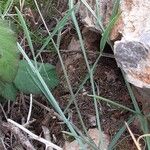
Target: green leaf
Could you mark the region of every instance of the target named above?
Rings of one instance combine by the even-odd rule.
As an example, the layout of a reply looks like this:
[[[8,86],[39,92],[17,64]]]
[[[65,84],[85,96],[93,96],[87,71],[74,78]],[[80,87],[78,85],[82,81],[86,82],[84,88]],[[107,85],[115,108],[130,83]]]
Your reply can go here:
[[[14,81],[15,86],[21,91],[27,94],[31,93],[34,94],[40,94],[42,93],[40,88],[40,84],[38,84],[38,80],[36,75],[33,72],[27,62],[28,61],[23,60],[19,62],[19,67],[17,75]],[[37,63],[39,70],[40,73],[47,85],[50,89],[51,89],[55,88],[58,84],[58,79],[56,74],[55,67],[52,65],[47,63],[45,64],[41,63]]]
[[[0,93],[2,97],[6,99],[7,100],[15,101],[16,100],[17,90],[13,83],[9,83],[11,84],[5,84],[4,90]]]
[[[0,20],[0,81],[7,82],[12,82],[14,79],[16,75],[18,67],[18,55],[17,51],[16,38],[14,32],[11,30],[6,22],[2,20]]]

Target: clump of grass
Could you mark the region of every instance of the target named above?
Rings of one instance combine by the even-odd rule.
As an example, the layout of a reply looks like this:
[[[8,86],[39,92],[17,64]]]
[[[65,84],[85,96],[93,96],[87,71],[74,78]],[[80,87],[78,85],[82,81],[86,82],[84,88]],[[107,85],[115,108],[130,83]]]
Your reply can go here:
[[[28,25],[24,18],[22,12],[16,7],[17,16],[18,16],[17,22],[19,22],[23,31],[24,31],[29,48],[31,51],[35,63],[32,63],[28,56],[25,52],[20,42],[17,43],[19,51],[20,51],[26,61],[27,61],[33,72],[37,77],[36,81],[35,81],[53,108],[58,112],[62,119],[66,124],[70,131],[70,135],[74,137],[79,143],[82,149],[84,149],[84,142],[92,145],[93,149],[99,149],[103,150],[103,139],[99,139],[99,146],[96,146],[90,138],[90,136],[86,142],[87,139],[86,136],[88,136],[87,132],[87,128],[85,127],[84,122],[76,101],[76,96],[73,92],[70,82],[68,78],[67,72],[63,62],[62,57],[59,50],[60,46],[61,36],[61,32],[63,28],[67,23],[68,19],[72,19],[78,36],[80,41],[82,51],[87,67],[88,73],[78,91],[80,91],[88,79],[90,79],[92,94],[93,99],[96,112],[97,123],[99,131],[100,137],[102,137],[102,130],[98,107],[97,102],[99,99],[108,103],[115,106],[123,108],[132,113],[132,117],[130,117],[127,122],[129,125],[136,117],[139,118],[143,131],[146,135],[149,132],[146,118],[143,115],[140,109],[129,84],[125,79],[125,81],[135,109],[131,109],[116,103],[109,99],[104,98],[100,96],[95,96],[97,95],[93,75],[98,62],[102,55],[103,50],[107,41],[109,44],[109,34],[118,17],[117,7],[119,6],[119,0],[116,0],[110,22],[106,29],[102,26],[102,22],[100,22],[100,18],[99,14],[93,11],[85,0],[81,0],[82,2],[93,15],[97,20],[103,34],[100,46],[101,50],[98,57],[93,66],[90,66],[87,57],[86,51],[84,45],[83,39],[81,33],[76,17],[75,13],[76,7],[73,0],[69,0],[68,5],[69,5],[69,9],[66,13],[64,17],[60,20],[54,29],[53,29],[51,33],[48,29],[45,18],[48,18],[41,13],[40,8],[36,0],[32,1],[33,0],[26,0],[26,4],[35,9],[39,14],[41,20],[44,25],[45,30],[47,31],[47,35],[43,36],[40,31],[40,28],[36,30],[30,30]],[[83,129],[84,133],[82,133],[66,118],[65,114],[59,106],[57,101],[50,90],[48,88],[45,82],[39,72],[36,66],[37,57],[41,56],[41,52],[45,50],[50,50],[55,48],[61,63],[66,81],[67,81],[71,97],[71,100],[68,106],[73,102],[75,104]],[[108,148],[109,150],[114,149],[116,144],[119,140],[121,136],[126,129],[125,125],[122,126],[112,139]],[[7,1],[0,1],[1,6],[1,10],[4,10],[1,14],[3,18],[8,15],[9,10],[12,4],[9,0]],[[147,145],[148,149],[150,150],[150,144],[149,139],[150,138],[146,137]],[[35,49],[35,44],[37,44],[39,48],[37,52]],[[97,10],[99,10],[98,5],[99,7],[98,1],[96,1]],[[57,40],[55,42],[53,39],[54,36],[57,36]],[[45,4],[49,1],[44,1]],[[50,1],[53,2],[55,1]]]

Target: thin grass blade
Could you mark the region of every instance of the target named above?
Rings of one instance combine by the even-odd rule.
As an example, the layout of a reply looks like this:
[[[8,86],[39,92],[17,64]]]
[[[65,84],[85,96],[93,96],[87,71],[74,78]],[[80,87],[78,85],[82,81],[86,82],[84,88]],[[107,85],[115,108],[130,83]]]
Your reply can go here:
[[[66,24],[69,18],[69,15],[70,17],[72,12],[75,8],[75,7],[71,9],[65,14],[65,15],[59,22],[54,29],[51,34],[47,37],[45,42],[41,48],[36,56],[36,59],[38,57],[48,44],[54,36],[54,34],[55,36],[57,32],[63,28]]]
[[[103,97],[99,96],[90,95],[88,96],[95,97],[97,99],[104,101],[118,107],[122,108],[135,114],[138,114],[138,112],[127,107],[117,103],[113,101]],[[141,115],[141,114],[140,113],[140,115]]]
[[[2,17],[4,18],[6,16],[13,4],[14,0],[8,0],[5,6]]]
[[[25,34],[30,48],[32,53],[33,57],[35,57],[34,50],[32,42],[30,35],[30,33],[27,26],[25,21],[22,15],[22,14],[16,6],[15,8],[18,15],[19,21],[20,21]]]
[[[111,141],[111,142],[108,147],[108,150],[112,150],[115,146],[123,133],[125,132],[126,128],[126,127],[124,124],[114,136]],[[135,118],[137,116],[132,116],[132,118],[131,116],[127,122],[129,124],[131,124]]]
[[[113,27],[117,21],[120,15],[120,13],[118,13],[109,23],[104,32],[102,35],[102,38],[100,42],[100,49],[102,52],[105,47],[107,41],[108,41],[110,33]]]
[[[101,16],[98,17],[95,12],[94,12],[90,6],[85,0],[81,0],[81,1],[85,6],[91,13],[98,23],[100,27],[101,31],[101,32],[105,30],[104,29],[103,25],[101,21],[101,17],[100,19]],[[98,7],[98,6],[97,5],[97,7]]]

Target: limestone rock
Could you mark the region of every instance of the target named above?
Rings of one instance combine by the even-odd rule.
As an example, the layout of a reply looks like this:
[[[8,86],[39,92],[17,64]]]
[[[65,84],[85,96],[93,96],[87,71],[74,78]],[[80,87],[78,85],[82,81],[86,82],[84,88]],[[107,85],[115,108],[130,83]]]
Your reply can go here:
[[[141,1],[139,0],[123,0],[125,1],[121,1],[120,6],[122,23],[123,25],[119,32],[122,36],[121,40],[114,43],[114,52],[118,65],[125,73],[128,81],[134,85],[141,88],[146,87],[146,88],[150,88],[150,40],[150,25],[149,27],[150,21],[149,11],[150,7],[150,1],[146,0]]]

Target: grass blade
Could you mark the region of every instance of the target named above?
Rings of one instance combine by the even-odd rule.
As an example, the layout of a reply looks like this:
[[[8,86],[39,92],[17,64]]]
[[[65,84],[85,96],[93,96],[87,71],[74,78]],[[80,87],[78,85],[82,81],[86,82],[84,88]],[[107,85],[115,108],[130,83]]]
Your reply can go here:
[[[36,56],[36,59],[38,57],[48,44],[56,33],[63,28],[66,24],[68,20],[68,19],[72,12],[75,8],[73,8],[69,10],[65,15],[59,22],[54,29],[51,34],[47,37],[45,42],[41,48]]]
[[[124,80],[126,85],[130,96],[133,104],[136,111],[137,112],[140,114],[142,114],[138,116],[140,121],[141,127],[144,133],[145,134],[149,133],[149,130],[147,118],[146,118],[143,116],[141,111],[139,107],[133,92],[131,87],[129,83],[127,81],[125,77],[125,75],[123,71],[122,70],[122,74],[124,78]],[[148,137],[146,137],[147,144],[148,148],[148,150],[150,150],[150,138]]]
[[[104,29],[103,25],[100,18],[98,17],[97,16],[93,10],[92,10],[90,6],[85,0],[81,0],[81,1],[85,6],[91,13],[98,23],[100,27],[101,31],[101,33]],[[97,10],[99,10],[98,8]],[[96,1],[97,1],[98,0],[96,0]]]
[[[138,114],[138,112],[127,107],[117,103],[113,101],[103,97],[99,96],[89,95],[91,97],[95,97],[96,99],[100,99],[101,100],[109,103],[113,105],[124,109],[133,113]]]
[[[25,34],[29,45],[31,51],[33,56],[34,59],[35,57],[35,55],[33,46],[32,41],[30,35],[30,33],[28,29],[25,21],[21,13],[17,7],[15,7],[16,11],[18,15],[18,17],[20,21]]]
[[[5,6],[2,17],[3,19],[5,17],[12,6],[14,1],[15,0],[8,0]]]
[[[120,13],[118,13],[109,23],[104,32],[102,35],[102,38],[100,42],[100,49],[102,52],[105,47],[106,43],[109,38],[110,33],[113,27],[117,21],[120,15]]]
[[[112,150],[115,146],[117,142],[120,138],[123,133],[124,131],[125,133],[126,127],[124,124],[114,136],[112,139],[112,140],[108,147],[108,150]],[[131,116],[133,117],[130,117],[128,121],[127,120],[128,126],[131,122],[132,123],[135,118],[135,116]]]
[[[110,20],[107,26],[102,35],[102,38],[100,42],[100,47],[101,53],[105,47],[107,40],[110,45],[112,44],[108,41],[109,39],[109,35],[113,27],[117,21],[120,15],[120,13],[118,12],[120,1],[121,0],[115,0],[113,8],[111,18],[110,16]]]

